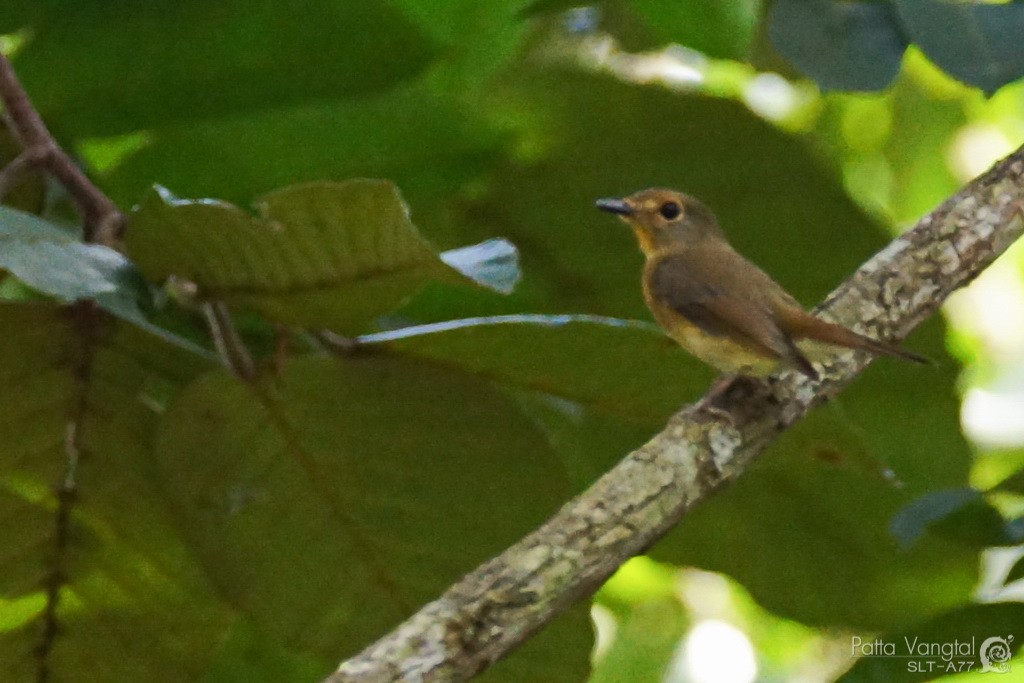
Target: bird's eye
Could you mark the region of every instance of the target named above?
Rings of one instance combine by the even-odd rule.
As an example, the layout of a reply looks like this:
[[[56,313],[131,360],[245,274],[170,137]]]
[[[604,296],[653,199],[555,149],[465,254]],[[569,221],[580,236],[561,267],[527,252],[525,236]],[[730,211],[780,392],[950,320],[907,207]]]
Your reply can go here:
[[[670,201],[661,205],[659,209],[659,213],[665,220],[673,220],[681,214],[681,208],[679,204],[675,202]]]

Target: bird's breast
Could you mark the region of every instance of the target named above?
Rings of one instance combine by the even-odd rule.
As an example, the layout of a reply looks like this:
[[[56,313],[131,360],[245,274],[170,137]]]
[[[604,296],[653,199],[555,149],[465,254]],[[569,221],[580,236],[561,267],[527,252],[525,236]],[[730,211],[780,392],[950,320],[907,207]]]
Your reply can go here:
[[[752,376],[768,376],[781,368],[779,359],[766,356],[751,349],[747,346],[724,335],[713,335],[688,320],[678,312],[667,307],[656,301],[649,301],[649,306],[659,324],[672,339],[694,356],[722,372]]]

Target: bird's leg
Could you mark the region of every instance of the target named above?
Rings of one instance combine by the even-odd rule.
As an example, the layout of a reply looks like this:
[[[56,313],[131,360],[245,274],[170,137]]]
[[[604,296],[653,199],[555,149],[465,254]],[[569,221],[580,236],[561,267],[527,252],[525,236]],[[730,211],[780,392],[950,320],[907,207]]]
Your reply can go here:
[[[733,419],[730,413],[721,407],[721,401],[727,394],[730,387],[740,375],[728,374],[719,377],[714,381],[706,394],[694,405],[694,409],[699,412],[705,412],[733,426]]]

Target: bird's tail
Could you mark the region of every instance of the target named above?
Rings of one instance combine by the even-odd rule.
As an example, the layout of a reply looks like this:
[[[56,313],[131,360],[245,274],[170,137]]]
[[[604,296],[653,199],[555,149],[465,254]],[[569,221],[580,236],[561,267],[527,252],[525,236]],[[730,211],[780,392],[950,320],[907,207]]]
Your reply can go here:
[[[878,355],[884,355],[918,363],[931,364],[928,358],[900,348],[894,345],[859,334],[842,326],[827,322],[802,311],[798,319],[789,321],[790,332],[795,339],[809,339],[847,348],[865,351]]]

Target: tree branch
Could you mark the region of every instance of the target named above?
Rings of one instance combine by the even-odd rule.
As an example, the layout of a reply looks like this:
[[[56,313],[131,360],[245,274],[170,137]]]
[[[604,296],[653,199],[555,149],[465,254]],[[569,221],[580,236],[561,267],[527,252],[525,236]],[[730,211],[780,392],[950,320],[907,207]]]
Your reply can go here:
[[[593,592],[627,559],[644,551],[680,520],[684,514],[724,484],[738,477],[770,442],[813,407],[836,394],[866,366],[870,359],[862,353],[840,353],[815,382],[791,372],[764,382],[741,378],[714,392],[713,400],[686,407],[672,417],[663,431],[628,456],[581,495],[564,506],[554,517],[509,549],[471,572],[385,637],[339,667],[327,683],[359,683],[464,681],[504,656],[575,601]],[[820,315],[882,339],[898,340],[935,312],[949,294],[973,279],[1024,232],[1024,147],[981,176],[860,267],[857,272],[833,292],[817,310]]]
[[[20,83],[8,59],[0,52],[0,98],[11,132],[24,150],[0,172],[0,198],[4,189],[12,187],[20,174],[34,167],[46,169],[64,186],[75,201],[83,221],[83,241],[112,246],[123,232],[126,222],[125,216],[99,188],[95,186],[54,139]]]

